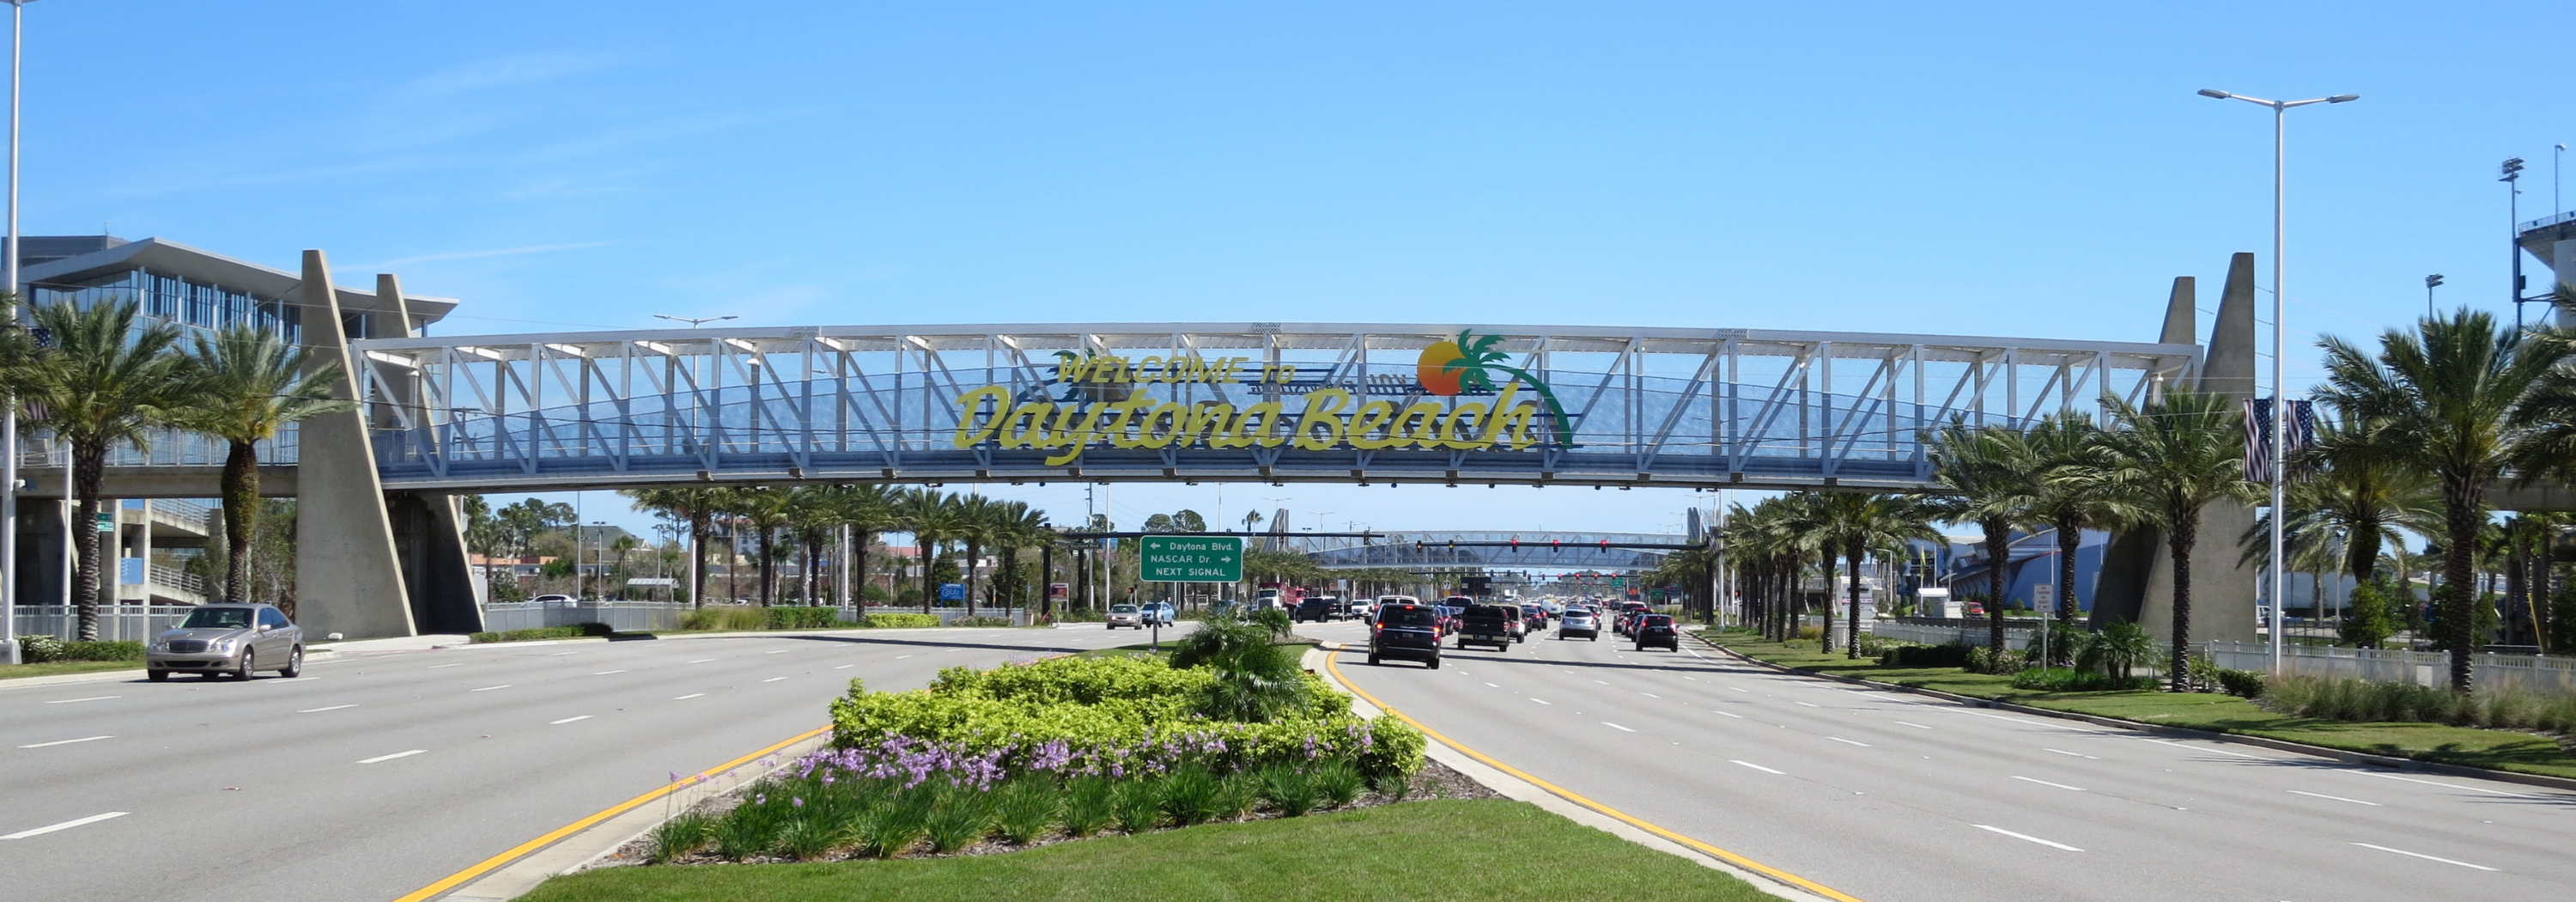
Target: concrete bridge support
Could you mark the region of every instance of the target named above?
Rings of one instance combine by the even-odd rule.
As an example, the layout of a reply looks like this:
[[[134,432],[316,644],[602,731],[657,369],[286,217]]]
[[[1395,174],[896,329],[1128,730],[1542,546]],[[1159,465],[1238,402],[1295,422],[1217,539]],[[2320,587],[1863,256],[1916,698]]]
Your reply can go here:
[[[2238,540],[2256,521],[2251,506],[2224,500],[2204,508],[2192,557],[2192,620],[2188,641],[2228,640],[2250,641],[2256,637],[2255,590],[2261,569],[2241,563]],[[2122,620],[2136,622],[2161,639],[2170,635],[2174,576],[2163,530],[2143,526],[2115,534],[2106,550],[2090,618],[2094,626]],[[2239,400],[2255,395],[2254,256],[2249,252],[2234,254],[2197,387]],[[2175,279],[2160,342],[2191,343],[2196,340],[2196,281],[2188,276]]]

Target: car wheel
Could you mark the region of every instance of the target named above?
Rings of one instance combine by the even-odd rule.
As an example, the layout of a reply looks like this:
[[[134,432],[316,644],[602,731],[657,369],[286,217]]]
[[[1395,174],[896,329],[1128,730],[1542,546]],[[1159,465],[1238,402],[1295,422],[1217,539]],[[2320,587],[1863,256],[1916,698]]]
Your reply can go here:
[[[1371,666],[1379,666],[1381,662],[1379,656],[1372,652],[1367,659],[1367,663]]]
[[[234,670],[232,675],[236,678],[244,681],[254,679],[255,656],[253,652],[245,650],[240,660],[239,666]]]
[[[294,678],[300,676],[300,667],[304,652],[300,647],[295,647],[291,652],[285,667],[280,670],[280,676],[286,678]]]
[[[169,676],[169,671],[165,669],[149,669],[147,672],[147,679],[152,682],[163,682],[167,680]]]
[[[1427,669],[1436,670],[1440,668],[1440,659],[1435,655],[1427,663]]]

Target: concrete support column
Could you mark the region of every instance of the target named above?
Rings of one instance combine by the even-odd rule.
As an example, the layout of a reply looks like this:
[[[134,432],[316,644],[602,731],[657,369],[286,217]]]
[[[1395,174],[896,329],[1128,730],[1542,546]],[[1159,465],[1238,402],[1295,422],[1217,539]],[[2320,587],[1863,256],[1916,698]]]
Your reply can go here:
[[[341,633],[350,638],[414,635],[415,621],[369,439],[365,410],[359,409],[313,417],[300,424],[297,577],[298,619],[310,635]],[[337,362],[343,376],[331,385],[334,398],[356,400],[357,373],[324,253],[306,249],[302,261],[301,303],[307,308],[304,335],[316,366]]]

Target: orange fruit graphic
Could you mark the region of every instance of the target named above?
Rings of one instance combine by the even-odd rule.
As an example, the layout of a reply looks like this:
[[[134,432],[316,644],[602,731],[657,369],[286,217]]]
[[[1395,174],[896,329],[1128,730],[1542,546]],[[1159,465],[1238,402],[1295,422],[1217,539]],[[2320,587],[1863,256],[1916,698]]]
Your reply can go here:
[[[1425,348],[1417,364],[1417,379],[1426,390],[1434,395],[1453,396],[1460,392],[1464,370],[1443,370],[1447,365],[1464,357],[1463,349],[1454,341],[1442,341]]]

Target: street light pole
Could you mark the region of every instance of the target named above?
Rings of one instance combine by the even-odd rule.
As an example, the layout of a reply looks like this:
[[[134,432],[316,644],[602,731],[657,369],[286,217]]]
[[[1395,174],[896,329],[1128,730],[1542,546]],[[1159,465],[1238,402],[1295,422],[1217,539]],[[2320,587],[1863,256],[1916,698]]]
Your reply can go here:
[[[2282,673],[2284,648],[2285,544],[2284,527],[2286,516],[2284,506],[2286,464],[2285,443],[2288,415],[2284,366],[2286,329],[2284,289],[2285,221],[2286,111],[2291,108],[2320,103],[2337,104],[2359,99],[2358,93],[2294,101],[2274,101],[2202,88],[2198,94],[2215,99],[2236,99],[2270,108],[2275,114],[2275,243],[2274,254],[2272,380],[2270,455],[2270,608],[2267,627],[2271,650],[2271,670],[2276,677]],[[2175,636],[2174,642],[2187,642],[2189,637]]]
[[[739,317],[734,315],[695,318],[674,316],[661,314],[652,314],[655,318],[688,323],[693,330],[706,323],[734,319]]]
[[[2427,292],[2427,319],[2436,317],[2434,302],[2434,289],[2444,283],[2444,277],[2439,274],[2432,274],[2425,277],[2425,284]]]
[[[21,663],[15,627],[19,574],[16,551],[19,448],[17,398],[0,399],[0,450],[0,508],[0,665]],[[0,325],[18,326],[20,167],[20,84],[24,4],[34,0],[8,0],[12,8],[12,35],[10,65],[6,224],[5,245],[0,247],[5,282],[0,285]]]

